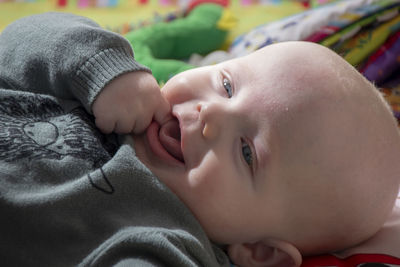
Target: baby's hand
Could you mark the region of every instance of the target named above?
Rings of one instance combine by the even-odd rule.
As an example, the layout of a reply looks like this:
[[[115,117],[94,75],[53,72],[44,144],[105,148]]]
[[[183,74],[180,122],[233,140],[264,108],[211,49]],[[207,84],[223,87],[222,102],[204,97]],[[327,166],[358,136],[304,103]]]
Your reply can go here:
[[[96,119],[95,121],[96,125],[102,132],[107,133],[115,132],[118,133],[133,133],[138,134],[144,131],[149,125],[153,119],[162,124],[170,115],[170,106],[166,99],[162,96],[160,89],[154,77],[149,73],[142,71],[124,73],[113,80],[103,89],[94,102],[92,108],[93,113]]]

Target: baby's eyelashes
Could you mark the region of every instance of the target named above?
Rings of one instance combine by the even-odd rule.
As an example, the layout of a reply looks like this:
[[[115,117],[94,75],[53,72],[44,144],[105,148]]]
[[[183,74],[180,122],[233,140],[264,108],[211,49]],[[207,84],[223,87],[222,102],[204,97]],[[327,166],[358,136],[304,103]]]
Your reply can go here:
[[[253,161],[253,154],[251,148],[248,144],[243,138],[241,141],[242,148],[241,149],[241,150],[243,157],[247,164],[251,167],[252,167]]]
[[[224,78],[223,81],[223,85],[225,90],[226,90],[228,97],[229,98],[231,98],[233,94],[232,87],[230,81],[226,78]]]

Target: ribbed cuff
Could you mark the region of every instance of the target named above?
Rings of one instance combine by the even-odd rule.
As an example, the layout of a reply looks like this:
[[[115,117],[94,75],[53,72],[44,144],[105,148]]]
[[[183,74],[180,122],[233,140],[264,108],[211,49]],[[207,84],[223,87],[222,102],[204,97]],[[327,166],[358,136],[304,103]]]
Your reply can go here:
[[[121,47],[111,48],[102,51],[88,59],[77,71],[72,80],[74,87],[75,96],[79,99],[89,113],[92,113],[91,106],[97,95],[105,86],[105,85],[118,76],[126,72],[143,70],[151,73],[150,69],[135,61],[131,52]]]

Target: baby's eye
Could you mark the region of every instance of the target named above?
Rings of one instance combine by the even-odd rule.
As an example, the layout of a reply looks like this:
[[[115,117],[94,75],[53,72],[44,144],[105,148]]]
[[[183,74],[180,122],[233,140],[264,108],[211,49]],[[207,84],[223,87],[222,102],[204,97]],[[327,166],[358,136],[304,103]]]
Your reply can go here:
[[[251,149],[249,145],[242,139],[242,151],[243,157],[246,162],[249,166],[252,166],[253,162],[253,157]]]
[[[230,81],[226,78],[224,78],[223,81],[223,85],[228,95],[228,98],[231,98],[232,96],[232,89]]]

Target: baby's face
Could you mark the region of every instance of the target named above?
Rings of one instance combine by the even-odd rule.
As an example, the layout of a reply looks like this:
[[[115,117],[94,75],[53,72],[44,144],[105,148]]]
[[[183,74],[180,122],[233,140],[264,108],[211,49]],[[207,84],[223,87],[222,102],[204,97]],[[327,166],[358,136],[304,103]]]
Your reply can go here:
[[[153,130],[158,136],[158,126],[151,125],[148,130],[148,137],[136,145],[139,149],[146,148],[141,158],[158,177],[187,204],[211,237],[222,243],[230,243],[249,238],[248,233],[243,233],[242,229],[253,229],[252,237],[256,238],[260,227],[266,227],[260,217],[266,214],[273,219],[274,210],[279,210],[279,193],[272,177],[276,176],[276,147],[278,142],[274,128],[280,113],[287,112],[280,102],[287,92],[276,90],[277,86],[281,81],[272,74],[276,62],[265,57],[261,60],[255,56],[251,56],[208,67],[194,69],[175,76],[163,87],[162,92],[171,105],[173,116],[179,121],[180,137],[177,137],[176,130],[161,126],[161,132],[168,132],[178,140],[182,156],[163,156],[163,152],[158,152],[151,143],[157,143],[157,137],[153,139]],[[171,149],[167,149],[168,154],[174,154]],[[163,137],[158,137],[163,145]],[[182,160],[173,159],[182,157]]]
[[[135,147],[140,158],[192,211],[212,240],[225,244],[256,242],[261,238],[276,234],[275,238],[292,239],[294,225],[304,223],[301,213],[313,214],[306,219],[317,217],[311,224],[316,227],[327,222],[318,218],[320,202],[326,198],[326,189],[335,184],[318,180],[319,176],[337,171],[339,175],[342,170],[336,166],[349,158],[343,146],[343,138],[352,138],[355,134],[338,135],[330,130],[330,124],[334,123],[339,132],[346,132],[345,126],[335,122],[338,117],[345,117],[346,109],[337,111],[337,107],[324,100],[330,86],[335,87],[338,82],[330,75],[318,71],[320,66],[315,64],[313,50],[299,58],[298,53],[305,53],[306,49],[299,51],[292,45],[272,45],[251,55],[212,66],[189,70],[174,77],[162,88],[162,93],[171,104],[173,119],[161,126],[154,123],[149,127],[146,134],[135,138]],[[337,158],[331,167],[325,159],[327,154]],[[298,61],[304,56],[305,61]],[[332,95],[333,99],[341,96]]]
[[[231,243],[255,240],[267,225],[272,225],[279,221],[285,198],[284,187],[289,181],[278,179],[282,172],[282,141],[279,136],[282,131],[290,135],[296,135],[288,124],[282,125],[283,117],[296,115],[293,106],[297,101],[298,88],[292,88],[295,84],[291,82],[287,84],[284,80],[291,80],[289,67],[281,60],[285,49],[272,49],[271,52],[257,53],[210,67],[199,68],[182,73],[172,78],[162,89],[163,94],[171,104],[173,116],[179,121],[180,136],[167,124],[160,127],[154,124],[149,127],[146,137],[136,141],[136,147],[141,158],[147,166],[181,198],[189,207],[212,238],[222,243]],[[163,142],[162,132],[178,141],[180,152],[172,152],[174,145],[168,150],[167,141]],[[291,151],[293,158],[304,157],[304,150]],[[299,142],[301,147],[304,141],[300,138],[293,138],[293,142]]]

